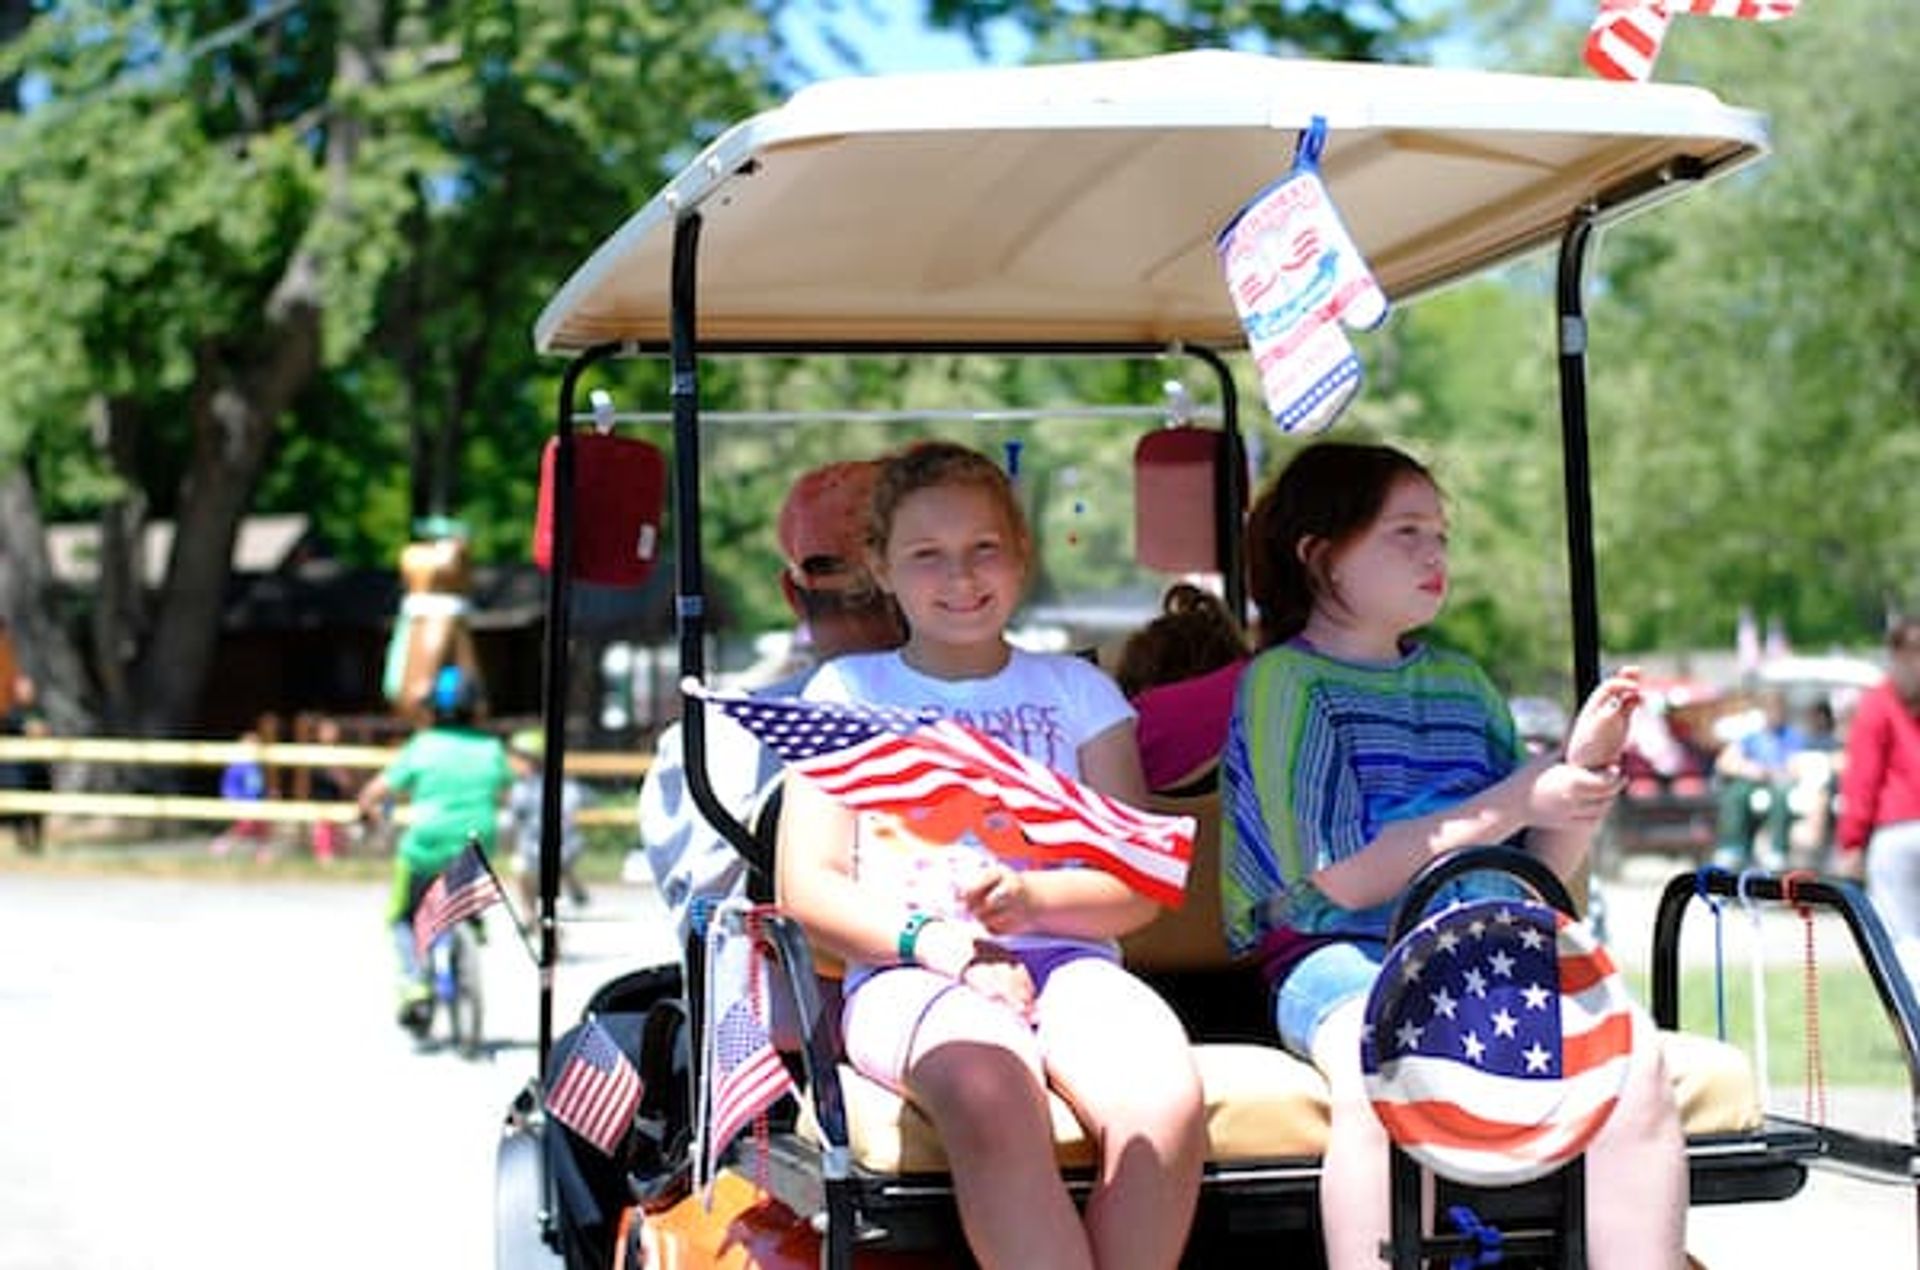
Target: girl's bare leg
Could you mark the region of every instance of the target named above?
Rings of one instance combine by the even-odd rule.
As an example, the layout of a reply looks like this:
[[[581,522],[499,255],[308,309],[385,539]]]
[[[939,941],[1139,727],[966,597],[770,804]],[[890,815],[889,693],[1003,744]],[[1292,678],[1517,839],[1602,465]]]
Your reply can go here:
[[[1363,1084],[1360,1063],[1360,1039],[1367,999],[1358,997],[1332,1010],[1315,1035],[1313,1061],[1329,1081],[1331,1117],[1328,1144],[1322,1163],[1320,1203],[1328,1270],[1377,1270],[1381,1265],[1380,1246],[1390,1235],[1389,1138],[1371,1106]]]
[[[1031,1027],[1006,1007],[966,988],[957,988],[940,994],[913,1026],[905,1068],[906,1091],[932,1120],[949,1161],[962,1227],[981,1270],[1029,1270],[1033,1267],[1091,1270],[1094,1263],[1078,1213],[1062,1181],[1055,1156],[1038,1041]],[[887,986],[873,982],[860,991],[867,994]]]
[[[1635,1053],[1619,1104],[1586,1152],[1587,1222],[1590,1264],[1594,1270],[1675,1270],[1688,1264],[1684,1250],[1689,1183],[1684,1135],[1651,1019],[1635,1011]]]
[[[1100,1154],[1100,1178],[1086,1206],[1085,1224],[1094,1264],[1102,1270],[1167,1270],[1177,1264],[1189,1233],[1206,1149],[1202,1092],[1185,1031],[1164,1000],[1112,962],[1088,958],[1055,969],[1040,997],[1040,1037],[1049,1077],[1096,1139]]]

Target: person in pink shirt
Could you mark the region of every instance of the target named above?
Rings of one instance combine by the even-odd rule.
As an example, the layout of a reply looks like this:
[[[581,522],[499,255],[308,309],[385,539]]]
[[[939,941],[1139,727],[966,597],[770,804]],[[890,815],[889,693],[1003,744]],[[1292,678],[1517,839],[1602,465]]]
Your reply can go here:
[[[1910,980],[1920,985],[1920,617],[1904,616],[1893,620],[1888,631],[1889,667],[1887,678],[1863,695],[1847,734],[1836,840],[1836,872],[1866,879],[1870,896],[1894,940]]]
[[[1157,792],[1184,792],[1209,777],[1224,744],[1239,679],[1250,655],[1245,631],[1221,598],[1184,581],[1171,586],[1163,598],[1161,614],[1126,640],[1115,668],[1115,679],[1138,713],[1138,741],[1148,788]]]

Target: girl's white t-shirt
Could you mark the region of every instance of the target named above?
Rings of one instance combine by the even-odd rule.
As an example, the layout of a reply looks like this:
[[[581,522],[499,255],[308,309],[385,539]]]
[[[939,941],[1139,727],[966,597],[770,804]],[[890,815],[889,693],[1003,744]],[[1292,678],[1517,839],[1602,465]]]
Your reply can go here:
[[[1116,725],[1134,718],[1133,710],[1113,681],[1096,666],[1076,656],[1011,650],[1008,663],[992,676],[959,680],[939,679],[912,669],[898,651],[845,655],[820,668],[803,694],[810,699],[928,710],[962,723],[1068,776],[1079,778],[1079,747]],[[852,875],[876,901],[965,922],[964,892],[996,858],[971,832],[952,843],[930,843],[914,835],[897,815],[864,811],[857,814]],[[1031,935],[998,937],[997,942],[1014,949],[1076,943],[1112,949],[1111,943]],[[850,987],[871,968],[849,967]]]

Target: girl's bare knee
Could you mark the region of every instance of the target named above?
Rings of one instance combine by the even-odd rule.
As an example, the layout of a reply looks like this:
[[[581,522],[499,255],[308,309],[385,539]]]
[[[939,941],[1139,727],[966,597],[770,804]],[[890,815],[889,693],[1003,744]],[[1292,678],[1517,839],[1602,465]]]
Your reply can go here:
[[[909,1090],[940,1128],[943,1138],[978,1129],[983,1136],[1037,1115],[1044,1121],[1047,1116],[1045,1095],[1027,1061],[1019,1054],[992,1044],[956,1041],[938,1045],[916,1060],[908,1075]]]

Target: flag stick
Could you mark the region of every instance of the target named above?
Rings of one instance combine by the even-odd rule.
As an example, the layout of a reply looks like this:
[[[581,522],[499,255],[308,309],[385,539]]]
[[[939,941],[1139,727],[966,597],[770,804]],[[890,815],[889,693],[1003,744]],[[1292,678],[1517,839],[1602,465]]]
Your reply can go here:
[[[487,853],[481,848],[477,836],[469,839],[469,847],[478,857],[500,896],[501,903],[507,912],[523,947],[537,970],[539,966],[539,957],[533,945],[529,931],[514,907],[507,889],[495,870]]]

